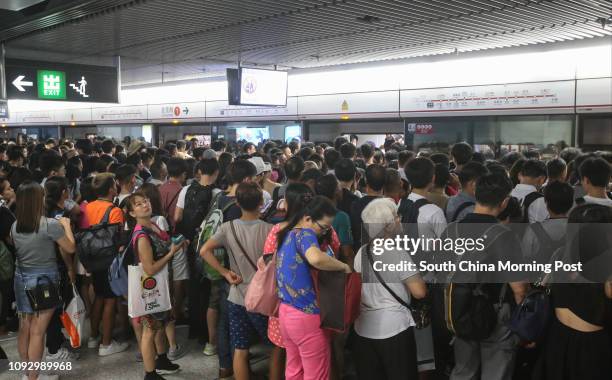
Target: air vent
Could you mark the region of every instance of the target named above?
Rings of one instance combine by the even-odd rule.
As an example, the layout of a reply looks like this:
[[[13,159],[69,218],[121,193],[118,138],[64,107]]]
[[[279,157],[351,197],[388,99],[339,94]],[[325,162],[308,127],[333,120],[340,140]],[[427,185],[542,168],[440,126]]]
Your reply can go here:
[[[381,21],[379,17],[374,16],[370,15],[365,15],[363,16],[355,18],[357,19],[357,21],[370,24],[379,22]]]

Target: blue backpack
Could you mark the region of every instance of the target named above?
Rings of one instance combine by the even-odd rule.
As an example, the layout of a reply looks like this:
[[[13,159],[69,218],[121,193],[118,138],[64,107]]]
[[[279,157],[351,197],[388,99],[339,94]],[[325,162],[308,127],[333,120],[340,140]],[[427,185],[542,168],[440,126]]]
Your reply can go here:
[[[135,263],[135,257],[133,247],[134,242],[140,234],[146,234],[144,230],[134,231],[127,247],[118,255],[113,260],[108,271],[108,277],[111,289],[114,294],[119,297],[123,297],[127,299],[128,295],[128,279],[127,266]]]

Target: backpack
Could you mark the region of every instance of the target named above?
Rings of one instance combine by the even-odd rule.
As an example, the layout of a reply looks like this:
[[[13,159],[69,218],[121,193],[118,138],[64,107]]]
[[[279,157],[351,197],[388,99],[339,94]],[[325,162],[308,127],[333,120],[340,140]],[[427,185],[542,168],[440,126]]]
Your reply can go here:
[[[236,205],[236,201],[234,198],[221,208],[219,206],[219,199],[223,193],[219,192],[213,199],[208,213],[202,222],[196,234],[197,238],[194,240],[196,249],[196,257],[200,264],[195,267],[202,268],[202,275],[212,281],[222,279],[223,277],[200,257],[200,251],[202,247],[217,231],[224,221],[224,215],[232,206]],[[224,248],[219,248],[214,250],[214,255],[220,263],[225,261],[226,252]]]
[[[418,201],[413,201],[407,198],[403,198],[400,203],[398,210],[398,214],[401,218],[401,223],[417,223],[420,208],[430,203],[426,198],[422,198],[417,200]]]
[[[285,197],[280,195],[281,186],[277,186],[274,190],[272,196],[272,203],[264,215],[262,219],[271,224],[276,224],[281,222],[286,219],[286,210],[280,210],[276,208],[280,200]]]
[[[183,218],[177,227],[178,231],[182,234],[189,240],[193,240],[197,229],[201,224],[207,215],[211,201],[213,197],[213,186],[203,186],[196,182],[194,182],[187,190],[185,197],[185,206],[183,212]]]
[[[448,330],[457,337],[468,340],[481,340],[490,336],[497,323],[497,312],[495,308],[495,302],[485,290],[483,283],[452,283],[456,272],[449,273],[447,284],[444,290],[444,317]],[[486,243],[485,252],[497,238],[510,230],[499,224],[494,224],[484,232],[483,236],[487,235]],[[501,306],[507,289],[507,284],[503,284],[496,304]],[[454,236],[459,237],[458,222],[453,222],[447,228],[447,233],[454,229]],[[459,263],[458,256],[455,264]]]
[[[455,222],[461,213],[463,211],[467,208],[475,205],[475,203],[470,201],[467,201],[463,203],[459,205],[459,206],[456,210],[451,219],[450,222]]]
[[[140,234],[147,234],[143,229],[138,231],[134,231],[129,243],[121,253],[114,258],[109,268],[108,277],[111,290],[118,297],[123,297],[127,299],[128,293],[128,277],[127,266],[135,263],[136,259],[134,253],[133,244]]]
[[[14,277],[13,276],[15,271],[15,261],[13,255],[3,241],[0,241],[0,281],[7,281]]]
[[[78,256],[80,261],[88,272],[92,273],[107,270],[118,252],[120,245],[123,225],[120,223],[109,223],[110,214],[115,205],[110,205],[107,209],[100,223],[89,227],[76,233],[75,238]]]
[[[545,230],[540,222],[536,222],[529,225],[529,226],[533,231],[536,236],[539,243],[539,249],[535,257],[537,261],[543,263],[548,262],[552,254],[560,247],[565,243],[563,238],[557,241],[553,240],[548,234]]]
[[[525,223],[529,223],[529,217],[528,212],[529,208],[533,202],[534,202],[538,199],[543,197],[543,194],[539,192],[534,192],[527,194],[524,198],[522,203],[523,213],[523,217],[522,222]]]

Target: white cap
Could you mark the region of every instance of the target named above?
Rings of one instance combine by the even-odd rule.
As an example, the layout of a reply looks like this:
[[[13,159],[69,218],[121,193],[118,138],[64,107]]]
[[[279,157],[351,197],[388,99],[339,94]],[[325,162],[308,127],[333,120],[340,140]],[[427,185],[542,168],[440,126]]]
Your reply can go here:
[[[248,159],[255,167],[257,171],[257,175],[259,175],[267,171],[271,171],[271,167],[269,163],[267,168],[266,164],[261,157],[253,157]]]

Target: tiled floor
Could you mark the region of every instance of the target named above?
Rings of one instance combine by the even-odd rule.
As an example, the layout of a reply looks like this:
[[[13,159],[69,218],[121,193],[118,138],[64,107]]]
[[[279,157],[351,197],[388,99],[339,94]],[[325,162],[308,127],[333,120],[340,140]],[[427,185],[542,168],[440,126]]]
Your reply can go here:
[[[138,380],[143,379],[143,368],[141,363],[135,361],[136,345],[134,341],[128,351],[106,357],[99,357],[95,349],[80,348],[80,359],[73,363],[73,370],[60,375],[60,379],[73,380],[89,379],[94,380]],[[186,355],[175,362],[181,366],[181,371],[172,375],[164,375],[169,380],[204,380],[217,378],[218,365],[217,356],[207,357],[202,354],[202,347],[194,340],[187,340],[187,328],[178,327],[177,332],[179,342],[184,342],[189,351]],[[10,360],[17,361],[19,357],[17,351],[17,342],[15,338],[0,338],[0,345],[6,352]],[[265,369],[264,359],[259,352],[251,362],[253,367],[259,368],[263,366]],[[13,374],[5,370],[4,372],[0,372],[0,380],[20,379],[19,374]]]

